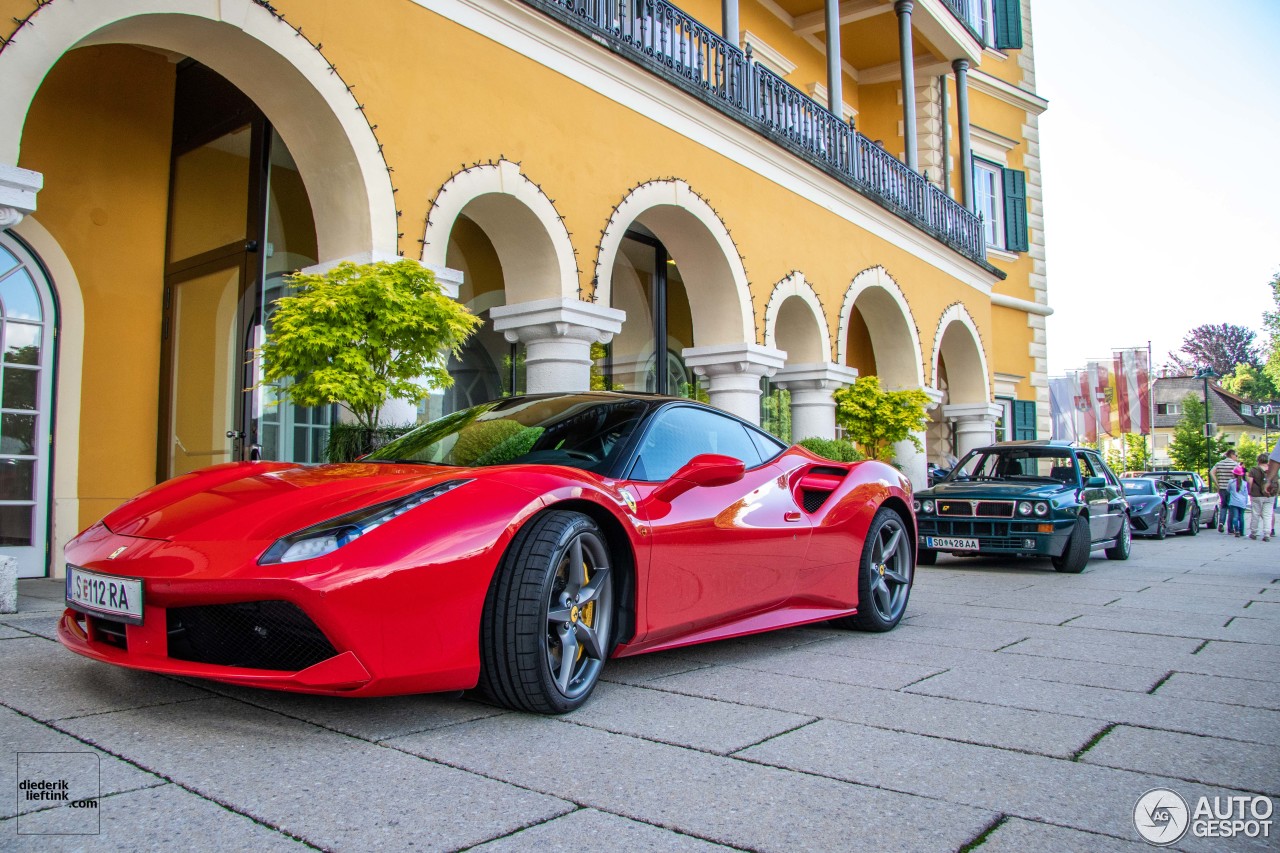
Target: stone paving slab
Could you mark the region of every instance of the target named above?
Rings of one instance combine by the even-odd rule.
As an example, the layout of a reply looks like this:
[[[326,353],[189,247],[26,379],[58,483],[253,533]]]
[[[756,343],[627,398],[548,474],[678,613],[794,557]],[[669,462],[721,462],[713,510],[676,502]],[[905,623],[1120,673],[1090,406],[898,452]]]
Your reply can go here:
[[[746,762],[591,729],[558,720],[523,717],[513,720],[480,720],[442,732],[425,732],[389,742],[399,748],[537,790],[554,789],[576,802],[673,829],[708,840],[762,851],[835,850],[858,838],[874,838],[879,849],[956,849],[980,833],[996,817],[993,811],[957,806],[939,810],[937,802],[787,770],[755,767]],[[554,773],[566,756],[573,756],[570,773]]]
[[[21,802],[10,793],[17,791],[17,753],[92,753],[98,756],[102,794],[113,794],[163,784],[164,780],[92,747],[68,735],[6,708],[0,707],[0,753],[4,760],[0,760],[0,818],[10,818],[16,814]],[[22,804],[22,812],[30,812],[43,806]]]
[[[910,793],[1087,831],[1111,827],[1111,834],[1131,824],[1134,794],[1163,781],[1133,772],[878,729],[825,719],[738,754],[751,760],[901,792]],[[1163,780],[1178,785],[1185,798],[1211,793],[1209,788]],[[1213,843],[1191,843],[1189,849],[1217,849]]]
[[[984,853],[1101,853],[1151,853],[1152,847],[1140,841],[1126,841],[1112,837],[1011,817],[994,830],[984,841],[978,849]]]
[[[1113,589],[1074,586],[1063,588],[1047,585],[1038,586],[1022,591],[992,595],[981,601],[972,602],[996,608],[1010,608],[1036,611],[1043,607],[1059,608],[1084,605],[1091,607],[1104,606],[1129,593]]]
[[[65,721],[64,725],[78,736],[163,775],[201,794],[318,846],[334,849],[382,851],[395,848],[403,830],[410,829],[423,849],[444,850],[472,845],[573,810],[565,801],[422,760],[227,699],[215,698],[187,703],[102,714]]]
[[[1231,719],[1232,738],[1263,744],[1280,744],[1280,713],[1269,710],[1228,705],[1212,702],[1064,684],[1038,680],[951,671],[911,686],[906,692],[1042,711],[1063,711],[1095,719],[1218,737],[1222,733],[1224,720]]]
[[[1157,696],[1188,698],[1233,705],[1238,705],[1275,710],[1280,710],[1280,683],[1273,681],[1260,682],[1256,680],[1231,678],[1218,675],[1176,673],[1156,690]]]
[[[599,687],[587,706],[565,717],[566,721],[603,730],[718,754],[726,754],[814,721],[815,717],[703,698],[680,695],[628,685],[608,684]]]
[[[1031,634],[1031,630],[1022,630],[1033,626],[1021,626],[988,634],[965,630],[958,630],[947,628],[937,628],[915,624],[909,619],[901,623],[893,632],[894,639],[898,641],[919,643],[969,649],[976,651],[994,651],[1012,643],[1024,639]]]
[[[23,636],[35,635],[56,641],[56,627],[60,617],[60,613],[48,613],[26,614],[21,611],[17,614],[0,618],[0,623],[7,628],[23,632]]]
[[[984,619],[1003,625],[1011,623],[1027,623],[1041,625],[1057,625],[1093,611],[1094,607],[1087,605],[1075,605],[1050,602],[1036,609],[971,604],[963,607],[964,617],[954,616],[955,608],[926,608],[917,613],[917,608],[911,608],[916,617],[912,620],[916,624],[943,627],[955,627],[965,630],[975,630],[969,619]],[[921,620],[920,616],[929,616]]]
[[[200,851],[217,848],[218,853],[286,853],[313,849],[292,838],[172,784],[164,784],[156,787],[114,795],[100,803],[101,823],[100,834],[93,836],[45,835],[0,836],[0,850],[36,853],[77,853],[88,850],[98,853],[145,851],[160,853],[178,850]],[[0,823],[0,834],[12,831]]]
[[[707,672],[673,676],[653,682],[651,687],[681,693],[780,709],[816,717],[852,721],[903,731],[1050,755],[1071,756],[1103,728],[1098,720],[991,705],[949,701],[910,693],[832,684],[817,689],[809,679],[723,668]]]
[[[550,853],[580,853],[591,850],[612,850],[630,853],[716,853],[735,849],[626,818],[592,809],[585,808],[471,849],[479,853],[522,853],[534,850]]]
[[[1280,797],[1280,748],[1274,745],[1242,744],[1237,740],[1183,734],[1121,725],[1115,727],[1081,757],[1080,761],[1113,767],[1135,770],[1212,785],[1236,788]],[[1223,734],[1230,735],[1232,722],[1227,717],[1223,722]]]
[[[732,665],[744,669],[813,679],[817,681],[849,684],[894,690],[941,672],[942,668],[911,663],[900,660],[889,661],[873,658],[833,653],[840,643],[834,641],[798,649],[764,654],[735,661]]]
[[[1133,616],[1135,611],[1154,611],[1166,614],[1176,614],[1173,618],[1184,620],[1190,615],[1217,617],[1205,620],[1208,625],[1221,624],[1230,616],[1252,616],[1246,606],[1250,599],[1242,597],[1237,599],[1217,598],[1193,599],[1167,595],[1151,596],[1144,593],[1122,597],[1109,607]]]
[[[440,728],[475,719],[509,713],[502,709],[474,701],[465,700],[454,694],[370,698],[366,699],[314,696],[253,689],[210,683],[207,689],[215,693],[361,739],[375,741],[433,728]]]
[[[614,660],[605,669],[601,679],[610,682],[632,684],[639,684],[670,675],[705,668],[708,664],[676,656],[680,650],[635,656]]]
[[[6,625],[0,624],[0,640],[24,638],[30,637],[31,633]]]
[[[1048,681],[1145,693],[1167,676],[1167,671],[1152,667],[1036,657],[1017,653],[1023,644],[1015,644],[995,654],[969,660],[954,667],[954,671],[1038,679]],[[1137,660],[1130,656],[1129,660],[1136,664]]]
[[[52,720],[138,707],[188,701],[208,696],[206,692],[158,675],[112,666],[77,655],[43,638],[9,640],[4,643],[5,664],[0,669],[0,695],[4,704],[39,719]]]

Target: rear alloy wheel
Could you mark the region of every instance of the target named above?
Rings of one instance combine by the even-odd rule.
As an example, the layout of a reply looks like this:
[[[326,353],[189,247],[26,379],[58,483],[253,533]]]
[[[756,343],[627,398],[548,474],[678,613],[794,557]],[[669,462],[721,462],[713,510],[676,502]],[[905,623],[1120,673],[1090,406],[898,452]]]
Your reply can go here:
[[[1132,541],[1132,534],[1129,517],[1125,514],[1122,518],[1122,527],[1114,545],[1105,550],[1106,557],[1111,560],[1123,561],[1129,559]]]
[[[1200,511],[1198,506],[1193,506],[1190,511],[1191,515],[1185,535],[1190,536],[1197,536],[1200,526]]]
[[[874,516],[867,533],[859,562],[858,585],[858,613],[831,622],[838,627],[871,632],[886,632],[896,627],[905,612],[911,589],[913,576],[912,537],[901,516],[891,508],[881,507]]]
[[[1157,527],[1152,537],[1158,541],[1162,540],[1166,537],[1167,517],[1167,505],[1162,508],[1157,521]]]
[[[1218,526],[1219,514],[1219,508],[1215,506],[1212,514],[1206,526],[1209,528],[1215,528]]]
[[[604,537],[594,520],[577,512],[551,511],[535,519],[517,534],[492,580],[482,617],[480,690],[495,702],[511,709],[548,714],[566,713],[579,707],[589,698],[611,650],[613,619],[613,574]]]
[[[1089,560],[1090,552],[1090,539],[1088,522],[1084,519],[1077,519],[1070,534],[1061,556],[1050,558],[1056,571],[1064,573],[1081,573]]]

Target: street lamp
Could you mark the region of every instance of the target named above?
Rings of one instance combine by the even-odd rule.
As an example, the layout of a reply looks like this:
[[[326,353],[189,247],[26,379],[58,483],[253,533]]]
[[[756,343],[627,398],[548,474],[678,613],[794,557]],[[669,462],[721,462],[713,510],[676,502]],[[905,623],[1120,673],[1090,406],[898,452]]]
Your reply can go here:
[[[1207,365],[1196,373],[1194,378],[1203,380],[1205,415],[1204,435],[1205,439],[1205,475],[1208,479],[1211,464],[1210,406],[1209,397],[1209,380],[1220,378],[1221,374],[1217,373],[1211,366]]]

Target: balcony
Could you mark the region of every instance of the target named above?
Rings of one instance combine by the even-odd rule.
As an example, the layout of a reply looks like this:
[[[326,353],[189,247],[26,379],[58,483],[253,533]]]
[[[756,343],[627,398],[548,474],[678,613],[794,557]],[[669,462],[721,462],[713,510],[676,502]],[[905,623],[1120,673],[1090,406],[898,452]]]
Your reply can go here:
[[[751,58],[750,49],[745,52],[665,0],[524,0],[527,4],[581,32],[649,70],[762,135],[975,262],[987,268],[983,222],[979,218],[817,102]]]

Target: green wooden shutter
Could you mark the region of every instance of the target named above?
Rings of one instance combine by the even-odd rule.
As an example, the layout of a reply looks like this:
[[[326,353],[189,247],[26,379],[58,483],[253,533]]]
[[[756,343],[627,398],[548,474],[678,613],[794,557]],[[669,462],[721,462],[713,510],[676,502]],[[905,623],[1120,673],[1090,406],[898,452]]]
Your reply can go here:
[[[1014,400],[1013,405],[1013,440],[1033,440],[1037,438],[1037,413],[1035,401],[1022,401]]]
[[[1004,194],[1005,232],[1005,248],[1012,252],[1025,252],[1029,247],[1025,172],[1006,168],[1002,169]]]
[[[1021,9],[1021,0],[994,0],[993,5],[995,47],[999,49],[1021,49],[1023,45]]]

